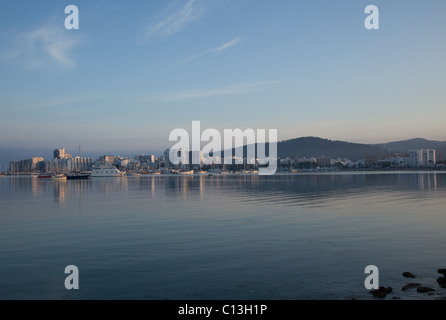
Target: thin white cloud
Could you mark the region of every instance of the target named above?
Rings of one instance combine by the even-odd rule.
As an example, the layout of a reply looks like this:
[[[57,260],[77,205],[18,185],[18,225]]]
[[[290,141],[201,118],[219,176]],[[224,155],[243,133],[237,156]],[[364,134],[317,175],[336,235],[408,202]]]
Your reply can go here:
[[[142,44],[152,38],[160,37],[162,38],[166,38],[178,32],[194,21],[201,17],[210,7],[212,5],[212,1],[202,0],[189,0],[185,5],[183,1],[181,5],[177,4],[166,8],[163,13],[148,23],[139,34],[139,40]]]
[[[278,83],[281,81],[267,81],[269,82],[264,82],[248,83],[233,85],[225,87],[212,89],[189,91],[183,91],[171,93],[168,93],[160,97],[158,100],[166,102],[176,102],[197,99],[219,96],[234,95],[241,94],[254,91],[259,89],[263,87],[270,86]]]
[[[101,97],[100,95],[90,94],[86,94],[88,95],[83,95],[67,97],[62,98],[58,99],[43,101],[31,103],[20,103],[15,107],[11,107],[10,111],[14,112],[18,112],[38,110],[42,109],[59,107],[76,102],[95,99]]]
[[[69,70],[75,68],[75,63],[71,54],[73,49],[80,44],[79,37],[66,29],[62,26],[56,25],[52,23],[47,23],[39,28],[31,31],[21,33],[12,38],[10,42],[10,48],[0,53],[0,60],[4,62],[11,63],[27,68],[35,68],[53,66],[57,66]]]
[[[217,47],[191,56],[186,58],[179,61],[178,64],[193,60],[198,58],[204,56],[221,51],[228,49],[234,46],[242,40],[241,38],[236,38],[231,41]]]

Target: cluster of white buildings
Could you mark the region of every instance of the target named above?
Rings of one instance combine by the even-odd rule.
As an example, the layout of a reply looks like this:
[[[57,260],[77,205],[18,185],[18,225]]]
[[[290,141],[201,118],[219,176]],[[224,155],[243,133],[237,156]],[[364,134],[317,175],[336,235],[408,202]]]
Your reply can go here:
[[[392,167],[415,168],[422,168],[435,167],[437,163],[436,158],[436,150],[432,149],[419,149],[417,150],[413,150],[409,152],[409,157],[396,157],[379,160],[375,163],[379,166],[384,167]]]
[[[91,158],[87,158],[75,157],[76,158],[69,157],[64,158],[57,158],[50,160],[45,161],[44,167],[44,171],[48,173],[61,173],[78,172],[87,171],[91,170],[92,163]]]
[[[355,168],[378,167],[384,168],[387,167],[412,168],[428,168],[435,167],[437,163],[436,158],[436,149],[419,149],[417,150],[413,150],[409,152],[409,156],[403,157],[395,157],[378,160],[364,159],[356,161],[353,161],[349,159],[342,158],[333,159],[326,156],[306,158],[305,157],[299,158],[289,158],[279,159],[279,166],[283,167],[312,169],[317,168]]]
[[[304,157],[294,158],[290,158],[290,157],[279,159],[279,168],[284,169],[294,168],[301,169],[329,168],[340,168],[338,167],[347,168],[355,168],[364,167],[365,160],[353,161],[349,159],[345,158],[336,158],[336,159],[325,156],[320,156],[318,157],[312,157],[308,158]],[[278,171],[284,171],[280,170]]]
[[[45,161],[43,158],[39,157],[32,157],[34,158],[23,160],[10,162],[9,172],[14,173],[29,173],[41,170],[41,164]]]
[[[142,155],[132,158],[116,156],[102,156],[93,164],[91,158],[73,157],[65,151],[65,148],[60,148],[53,151],[53,159],[49,160],[45,160],[40,157],[34,157],[30,159],[10,162],[9,173],[31,173],[35,172],[58,173],[64,173],[90,171],[95,164],[109,163],[126,170],[134,171],[141,170],[159,169],[169,167],[189,168],[205,165],[212,165],[219,164],[224,168],[226,163],[231,162],[221,158],[216,154],[212,157],[204,159],[201,152],[195,154],[189,150],[181,152],[182,162],[179,166],[174,166],[169,162],[168,151],[167,149],[164,155],[157,158],[153,155]],[[396,157],[378,160],[366,159],[355,161],[343,158],[334,159],[329,157],[323,156],[307,158],[290,158],[290,157],[278,159],[278,171],[287,171],[294,169],[343,168],[387,167],[402,168],[425,168],[436,167],[436,149],[419,149],[410,151],[408,156],[404,157]],[[244,166],[249,165],[254,166],[258,166],[258,159],[240,158],[233,156],[232,161],[233,164],[239,163]],[[192,163],[201,163],[192,167]],[[190,163],[186,166],[184,163]]]
[[[73,157],[65,151],[65,148],[60,148],[53,151],[54,158],[50,160],[46,160],[41,157],[34,157],[30,159],[10,162],[10,173],[32,173],[36,172],[57,173],[79,172],[91,170],[92,162],[90,158]]]
[[[420,149],[418,150],[414,150],[410,151],[409,162],[410,160],[410,166],[415,167],[432,167],[436,165],[436,150],[432,149]]]

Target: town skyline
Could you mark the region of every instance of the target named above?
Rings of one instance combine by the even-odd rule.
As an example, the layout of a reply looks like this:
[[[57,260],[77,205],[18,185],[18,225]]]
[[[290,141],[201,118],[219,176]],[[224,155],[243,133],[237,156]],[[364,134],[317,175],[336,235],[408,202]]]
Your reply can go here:
[[[438,163],[442,169],[446,163],[446,141],[435,141],[418,138],[400,141],[394,141],[382,144],[359,144],[345,141],[333,140],[317,137],[302,137],[278,142],[279,150],[278,158],[280,167],[281,161],[296,161],[302,163],[307,161],[317,163],[321,161],[325,166],[327,160],[334,162],[330,165],[338,163],[347,163],[346,168],[361,167],[369,168],[388,164],[393,166],[411,168],[421,166],[417,163],[424,163],[422,167],[430,167]],[[50,163],[52,159],[73,159],[74,162],[68,165],[76,167],[80,163],[88,163],[88,169],[95,163],[103,161],[110,162],[119,167],[127,168],[129,164],[141,161],[149,163],[153,165],[160,162],[164,163],[169,157],[169,147],[162,152],[138,151],[132,153],[116,152],[101,152],[101,151],[81,153],[81,145],[78,150],[70,150],[64,147],[53,149],[45,155],[40,153],[27,157],[6,161],[2,158],[5,165],[0,168],[0,172],[22,172],[16,169],[10,170],[14,166],[23,166],[23,163],[32,163],[45,162],[47,168],[54,165]],[[243,147],[242,156],[249,165],[248,156],[245,143]],[[217,158],[223,159],[223,150],[217,150]],[[233,146],[234,155],[237,156],[237,152]],[[423,154],[430,154],[423,160]]]
[[[2,85],[0,91],[0,146],[6,148],[45,148],[56,146],[77,147],[80,143],[84,150],[94,150],[99,146],[105,150],[163,150],[169,146],[169,132],[175,128],[187,128],[192,121],[200,120],[204,126],[221,130],[228,128],[269,128],[278,130],[278,141],[307,136],[322,136],[329,139],[362,143],[380,143],[416,137],[442,141],[446,135],[446,129],[443,124],[446,80],[446,44],[441,40],[446,32],[442,14],[446,8],[445,2],[427,5],[421,1],[373,1],[380,11],[380,30],[367,30],[364,25],[366,1],[324,1],[316,3],[286,0],[279,3],[229,0],[216,2],[197,0],[158,2],[135,1],[131,5],[118,1],[78,3],[80,19],[80,30],[65,30],[65,4],[55,1],[23,1],[7,2],[0,15],[0,70]]]

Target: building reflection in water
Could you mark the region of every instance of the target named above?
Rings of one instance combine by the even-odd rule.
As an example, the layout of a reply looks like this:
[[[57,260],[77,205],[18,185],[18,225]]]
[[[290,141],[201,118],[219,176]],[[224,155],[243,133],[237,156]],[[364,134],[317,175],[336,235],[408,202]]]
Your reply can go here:
[[[437,191],[437,173],[424,173],[422,174],[418,174],[418,182],[417,180],[418,186],[418,190],[430,190]]]
[[[65,180],[54,180],[56,181],[51,181],[53,182],[54,194],[54,200],[58,202],[59,204],[64,205],[66,200],[67,188],[67,181]]]
[[[435,191],[446,184],[446,172],[341,172],[337,173],[319,173],[287,174],[271,176],[245,175],[188,175],[184,176],[176,175],[167,175],[113,178],[94,178],[87,180],[62,181],[47,179],[40,179],[30,176],[2,177],[2,186],[9,185],[10,190],[30,193],[33,197],[37,198],[47,194],[53,194],[54,201],[64,206],[68,200],[75,201],[80,209],[82,205],[82,199],[89,197],[101,198],[101,194],[111,197],[124,196],[136,190],[142,191],[144,196],[153,198],[157,197],[173,199],[194,200],[200,200],[207,196],[226,196],[239,201],[248,202],[256,200],[266,202],[283,201],[294,203],[303,199],[314,200],[330,197],[342,197],[357,194],[366,194],[375,190],[404,191]]]

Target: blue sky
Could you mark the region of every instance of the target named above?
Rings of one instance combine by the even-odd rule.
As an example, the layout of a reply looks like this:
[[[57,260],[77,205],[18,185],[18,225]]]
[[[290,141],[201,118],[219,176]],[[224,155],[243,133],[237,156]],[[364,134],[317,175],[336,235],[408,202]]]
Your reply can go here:
[[[446,46],[445,1],[366,1],[330,0],[306,1],[288,0],[272,1],[268,0],[88,1],[17,1],[3,2],[0,16],[0,147],[59,147],[76,148],[81,144],[84,150],[162,150],[173,145],[168,140],[170,131],[176,128],[190,129],[192,120],[200,120],[202,128],[249,128],[278,129],[279,140],[308,136],[368,143],[376,143],[420,137],[446,141]],[[77,5],[80,13],[80,30],[66,30],[64,8],[70,4]],[[380,30],[366,30],[364,8],[370,4],[378,6],[380,13]]]

